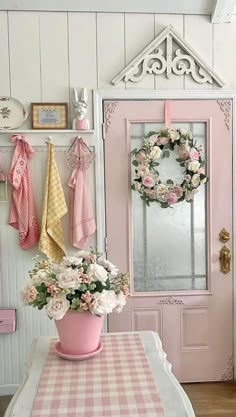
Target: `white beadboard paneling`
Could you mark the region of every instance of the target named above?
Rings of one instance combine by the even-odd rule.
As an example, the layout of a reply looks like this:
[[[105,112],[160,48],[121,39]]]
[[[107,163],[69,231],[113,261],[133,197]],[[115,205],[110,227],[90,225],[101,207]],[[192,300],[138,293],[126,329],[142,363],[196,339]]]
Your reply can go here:
[[[210,16],[195,16],[184,16],[184,37],[185,39],[208,65],[212,68],[213,67],[212,52],[212,25],[210,22]],[[213,85],[208,83],[204,84],[199,84],[194,81],[190,75],[185,77],[185,89],[212,89]],[[198,35],[201,34],[201,36]]]
[[[236,36],[236,16],[234,16],[231,23],[219,24],[213,25],[213,29],[214,33],[213,38],[214,70],[222,77],[225,82],[225,86],[222,88],[230,89],[228,88],[235,89],[236,87],[236,73],[235,69],[236,65],[235,42]],[[217,86],[213,88],[217,88]]]
[[[98,70],[98,88],[103,89],[110,88],[114,88],[111,83],[111,80],[124,68],[125,64],[124,37],[124,14],[98,13],[97,16],[97,48]],[[115,88],[121,89],[125,88],[123,80]]]
[[[1,58],[0,73],[0,95],[10,95],[11,91],[10,90],[10,79],[9,74],[10,70],[9,65],[9,59],[8,38],[8,13],[6,12],[0,12],[0,54]]]
[[[125,65],[129,64],[154,38],[154,14],[125,14],[125,51],[126,61]],[[147,75],[141,82],[137,83],[130,82],[130,81],[126,83],[126,88],[145,89],[154,89],[154,74]]]
[[[17,98],[29,108],[29,103],[34,102],[41,101],[41,82],[40,69],[39,26],[39,17],[37,13],[25,12],[9,12],[9,31],[10,53],[11,75],[11,92],[12,96]],[[22,127],[29,127],[31,123],[29,117]]]
[[[179,15],[155,14],[155,37],[170,24],[178,31],[181,36],[183,36],[183,16]],[[171,89],[179,89],[184,88],[184,76],[179,76],[172,74],[168,80],[165,74],[163,75],[155,76],[155,87],[157,90],[162,89],[160,90]]]
[[[79,91],[83,87],[88,88],[88,117],[90,121],[90,128],[93,128],[92,105],[92,89],[97,89],[97,62],[96,39],[96,13],[69,13],[68,16],[69,51],[69,56],[70,88],[76,87]],[[72,114],[73,118],[73,106],[71,104]]]
[[[68,52],[68,40],[67,17],[67,13],[52,13],[39,13],[40,25],[40,45],[41,67],[42,102],[69,102],[69,75]]]

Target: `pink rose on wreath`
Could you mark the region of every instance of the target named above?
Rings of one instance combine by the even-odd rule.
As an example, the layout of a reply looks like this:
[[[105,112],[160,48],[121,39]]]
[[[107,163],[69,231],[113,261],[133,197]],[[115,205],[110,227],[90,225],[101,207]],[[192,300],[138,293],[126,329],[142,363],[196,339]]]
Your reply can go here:
[[[141,150],[135,155],[136,160],[139,162],[141,162],[145,159],[146,155],[145,151]]]
[[[170,139],[167,137],[159,137],[160,144],[163,145],[167,145],[165,144],[169,143]]]
[[[205,169],[206,168],[202,167],[198,170],[198,174],[202,174],[205,175]]]
[[[178,202],[178,198],[176,194],[173,192],[172,192],[168,194],[167,199],[168,200],[166,200],[168,204],[174,204]]]
[[[154,135],[156,134],[152,135],[148,138],[148,140],[149,142],[155,144],[156,143],[158,139],[158,135]]]
[[[199,160],[199,153],[195,148],[191,148],[190,153],[190,158],[193,160]]]
[[[179,199],[180,198],[181,198],[183,194],[183,190],[181,186],[179,185],[177,185],[173,187],[173,193],[175,193]]]
[[[184,179],[188,182],[192,181],[191,180],[191,176],[188,174],[187,173],[184,177]]]
[[[145,176],[142,181],[143,185],[148,188],[152,188],[155,184],[155,180],[150,176]]]

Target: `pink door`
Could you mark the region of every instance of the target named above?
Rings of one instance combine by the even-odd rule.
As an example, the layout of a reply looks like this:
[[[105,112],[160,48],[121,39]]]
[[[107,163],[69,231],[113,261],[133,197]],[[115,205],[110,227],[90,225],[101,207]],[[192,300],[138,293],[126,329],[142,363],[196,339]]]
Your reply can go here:
[[[106,131],[105,145],[106,218],[107,224],[108,258],[120,267],[120,271],[129,271],[131,280],[131,296],[126,307],[121,314],[109,315],[108,324],[109,331],[130,331],[153,330],[159,334],[175,375],[181,382],[229,380],[233,378],[233,345],[232,306],[233,296],[231,271],[225,273],[221,272],[220,251],[224,245],[231,251],[232,235],[232,121],[231,112],[232,104],[230,100],[176,100],[171,103],[172,127],[191,130],[198,144],[202,144],[206,152],[208,185],[201,185],[193,203],[179,202],[171,208],[162,208],[156,202],[148,208],[142,201],[139,194],[131,190],[131,178],[133,174],[130,153],[132,149],[141,147],[142,138],[151,131],[160,131],[164,126],[164,115],[165,101],[121,101],[104,103],[104,119]],[[184,171],[175,160],[174,151],[170,158],[162,159],[158,169],[163,182],[169,177],[178,183]],[[230,240],[224,243],[220,241],[219,234],[224,227],[229,232]]]

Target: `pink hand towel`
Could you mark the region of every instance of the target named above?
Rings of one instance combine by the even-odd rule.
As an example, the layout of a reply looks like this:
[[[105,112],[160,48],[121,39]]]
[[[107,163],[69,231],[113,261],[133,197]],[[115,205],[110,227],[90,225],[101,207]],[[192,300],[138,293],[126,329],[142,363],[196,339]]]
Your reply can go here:
[[[19,230],[19,242],[22,249],[28,249],[37,244],[40,234],[39,227],[33,193],[32,184],[28,166],[28,159],[30,159],[34,151],[25,138],[19,134],[11,137],[11,142],[16,143],[11,167],[8,178],[13,187],[12,196],[12,201],[9,218],[9,225]]]
[[[75,153],[80,159],[79,166],[74,168],[68,184],[70,188],[70,236],[72,245],[83,250],[88,245],[90,236],[96,232],[96,225],[88,187],[87,176],[87,170],[89,165],[88,158],[88,154],[86,151],[86,146],[82,140],[78,138],[75,145]]]

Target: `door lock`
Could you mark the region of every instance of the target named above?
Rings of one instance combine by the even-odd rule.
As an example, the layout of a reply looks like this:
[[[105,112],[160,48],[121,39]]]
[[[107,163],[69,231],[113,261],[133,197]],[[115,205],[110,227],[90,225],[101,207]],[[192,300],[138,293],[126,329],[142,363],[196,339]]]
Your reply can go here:
[[[226,274],[229,272],[230,272],[231,252],[229,248],[228,247],[224,245],[221,249],[220,252],[219,261],[220,259],[220,268],[222,273]]]
[[[219,234],[219,238],[221,242],[226,243],[228,240],[229,242],[230,236],[230,235],[228,231],[224,228],[223,228]]]

